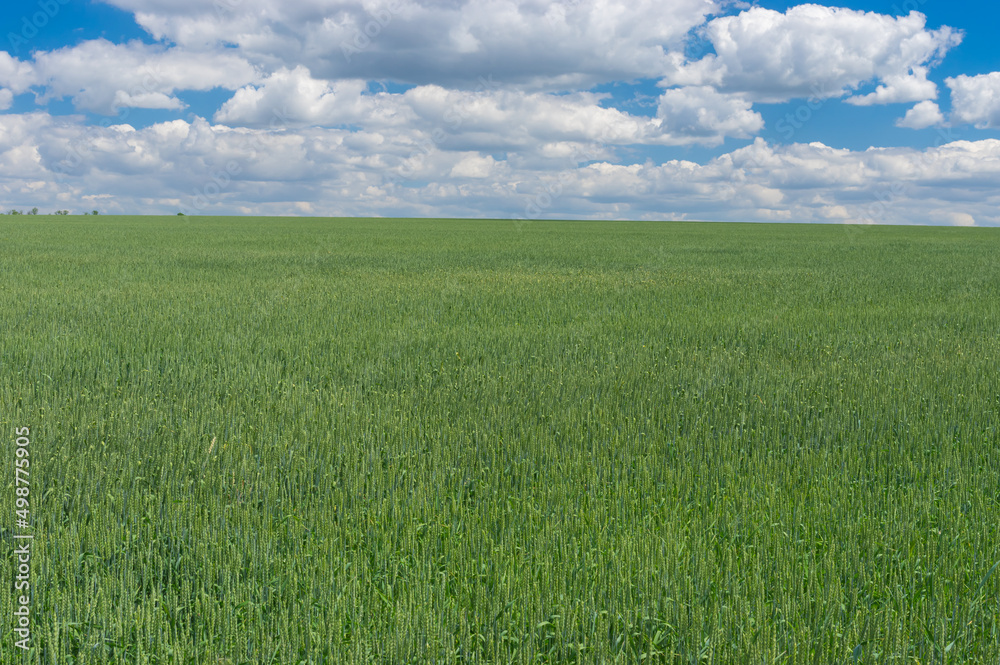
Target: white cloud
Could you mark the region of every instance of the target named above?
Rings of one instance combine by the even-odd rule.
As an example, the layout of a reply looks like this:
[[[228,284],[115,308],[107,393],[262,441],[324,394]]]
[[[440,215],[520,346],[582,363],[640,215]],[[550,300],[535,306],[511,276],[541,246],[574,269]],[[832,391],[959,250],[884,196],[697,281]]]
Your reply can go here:
[[[0,54],[0,82],[21,93],[31,87],[40,88],[39,103],[45,103],[52,99],[70,97],[78,109],[111,115],[123,107],[181,109],[185,105],[174,96],[177,91],[190,90],[204,91],[219,87],[234,89],[258,78],[260,74],[242,58],[232,53],[202,53],[150,45],[135,41],[124,44],[114,44],[103,38],[56,50],[35,52],[31,62],[12,59],[6,54]]]
[[[737,95],[727,95],[716,92],[712,87],[702,86],[667,90],[660,97],[657,115],[663,122],[663,130],[672,135],[703,138],[706,144],[720,144],[725,137],[749,138],[762,129],[765,122],[760,114],[751,110],[751,103]]]
[[[841,221],[849,219],[851,217],[850,213],[845,206],[839,205],[827,206],[825,205],[817,208],[817,215],[824,220]]]
[[[123,107],[153,109],[182,110],[186,105],[176,98],[160,92],[153,92],[137,91],[130,93],[123,90],[117,90],[111,108],[118,109]]]
[[[968,213],[943,210],[939,210],[932,213],[932,219],[954,226],[976,226],[976,221],[974,217]]]
[[[891,148],[850,151],[813,143],[777,147],[760,140],[701,164],[684,160],[628,165],[582,159],[580,153],[552,144],[559,161],[532,161],[537,151],[532,145],[502,154],[452,148],[447,142],[421,144],[407,128],[388,128],[383,131],[306,127],[281,129],[232,127],[180,120],[138,129],[123,125],[108,128],[84,127],[79,120],[36,113],[0,115],[0,196],[17,207],[72,208],[72,202],[107,212],[176,212],[181,206],[190,212],[345,215],[507,216],[660,219],[680,216],[695,219],[826,221],[896,223],[999,224],[1000,141],[955,142],[925,150]]]
[[[14,96],[11,90],[3,88],[0,88],[0,110],[6,110],[10,108],[13,104],[13,100]]]
[[[922,100],[929,100],[937,97],[937,86],[926,78],[928,71],[926,67],[915,66],[909,74],[888,74],[883,79],[883,84],[878,86],[875,91],[867,95],[850,97],[844,101],[848,103],[859,106],[866,106],[896,103],[904,103]]]
[[[914,129],[922,129],[944,123],[944,118],[938,105],[934,102],[929,100],[920,102],[912,108],[908,110],[904,117],[896,121],[896,126]]]
[[[925,28],[927,18],[916,11],[902,17],[810,4],[791,7],[784,13],[758,7],[710,21],[704,31],[717,53],[689,63],[674,53],[672,69],[664,76],[663,85],[712,85],[722,92],[742,93],[752,100],[762,102],[782,102],[794,98],[825,98],[843,96],[869,81],[881,81],[882,85],[872,94],[847,100],[860,104],[918,101],[936,96],[935,84],[926,80],[926,66],[935,61],[960,42],[962,34],[948,27],[930,31]]]
[[[280,126],[331,125],[362,122],[375,126],[398,125],[414,121],[414,116],[399,104],[389,101],[399,97],[382,93],[374,95],[362,95],[368,85],[363,81],[354,79],[331,82],[315,79],[304,66],[298,66],[294,70],[280,69],[256,85],[250,85],[238,90],[215,115],[216,122],[249,126]]]
[[[0,85],[10,88],[13,92],[18,94],[27,91],[34,83],[34,72],[33,68],[30,64],[15,58],[5,51],[0,51]]]
[[[956,122],[971,124],[980,129],[993,129],[1000,128],[1000,72],[993,72],[988,74],[973,76],[962,75],[946,79],[946,84],[951,90],[952,108],[951,119]]]
[[[448,149],[535,149],[555,157],[554,145],[586,147],[587,143],[685,145],[698,143],[712,145],[721,143],[726,136],[750,137],[764,125],[760,115],[750,110],[750,103],[736,96],[721,95],[708,88],[690,88],[666,91],[661,97],[657,118],[635,116],[600,104],[608,95],[589,93],[557,94],[488,88],[476,91],[454,90],[435,85],[418,86],[403,93],[365,94],[367,86],[360,79],[329,82],[315,79],[304,66],[291,70],[281,69],[260,83],[240,89],[215,115],[215,122],[252,127],[281,126],[330,126],[357,124],[374,131],[409,128],[413,134],[435,137],[434,142],[447,145]]]
[[[599,82],[659,77],[669,63],[667,51],[680,48],[688,32],[702,24],[709,14],[719,11],[721,3],[713,0],[637,0],[627,3],[604,0],[569,0],[543,3],[536,0],[453,0],[437,2],[406,0],[217,0],[213,2],[168,2],[164,0],[110,0],[111,4],[136,13],[136,21],[157,38],[169,40],[185,48],[203,50],[223,44],[235,45],[239,54],[270,72],[305,65],[318,79],[388,79],[420,85],[431,84],[465,88],[475,87],[478,77],[491,75],[505,86],[534,90],[561,90],[587,88]]]
[[[475,153],[471,153],[455,165],[451,170],[450,175],[454,177],[465,178],[485,178],[491,175],[496,164],[495,160],[489,155],[482,157]]]

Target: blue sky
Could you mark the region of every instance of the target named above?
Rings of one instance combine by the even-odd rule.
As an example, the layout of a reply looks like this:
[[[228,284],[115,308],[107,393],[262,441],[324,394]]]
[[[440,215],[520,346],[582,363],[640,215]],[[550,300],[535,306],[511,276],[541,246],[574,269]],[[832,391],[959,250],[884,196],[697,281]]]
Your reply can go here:
[[[0,207],[138,214],[261,214],[719,220],[1000,225],[1000,53],[992,44],[1000,10],[994,3],[907,0],[813,4],[711,0],[564,0],[458,0],[450,3],[422,0],[212,0],[14,0],[0,11]]]

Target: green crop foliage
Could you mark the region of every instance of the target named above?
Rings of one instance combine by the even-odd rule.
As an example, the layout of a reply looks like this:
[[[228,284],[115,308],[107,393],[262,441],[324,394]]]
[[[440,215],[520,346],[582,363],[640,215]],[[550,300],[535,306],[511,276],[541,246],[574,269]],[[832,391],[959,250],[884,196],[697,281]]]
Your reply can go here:
[[[73,216],[19,216],[0,220],[1,426],[5,443],[3,515],[13,515],[13,428],[32,427],[32,650],[19,656],[12,650],[14,557],[10,519],[1,525],[0,653],[4,662],[40,664],[475,663],[991,663],[1000,656],[1000,233],[997,229],[734,224]]]

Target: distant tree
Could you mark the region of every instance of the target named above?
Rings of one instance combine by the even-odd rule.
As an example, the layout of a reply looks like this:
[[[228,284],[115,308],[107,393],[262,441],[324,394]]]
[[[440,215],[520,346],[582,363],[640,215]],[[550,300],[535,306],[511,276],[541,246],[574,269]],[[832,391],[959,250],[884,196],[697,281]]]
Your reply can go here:
[[[37,215],[39,210],[37,207],[34,207],[29,214],[33,215]]]
[[[97,210],[93,210],[91,214],[95,216],[98,215],[98,211]]]
[[[184,216],[186,215],[182,212],[178,212],[177,215],[178,216]]]

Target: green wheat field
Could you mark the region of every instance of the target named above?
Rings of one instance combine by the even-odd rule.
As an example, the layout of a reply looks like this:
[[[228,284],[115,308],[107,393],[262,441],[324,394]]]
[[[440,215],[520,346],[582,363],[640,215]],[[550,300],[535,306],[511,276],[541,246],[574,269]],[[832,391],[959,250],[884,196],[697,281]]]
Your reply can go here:
[[[22,216],[0,218],[0,428],[3,438],[0,660],[5,664],[188,664],[712,663],[716,664],[999,663],[1000,629],[1000,229],[628,222]],[[15,432],[30,426],[31,649],[15,649]]]

